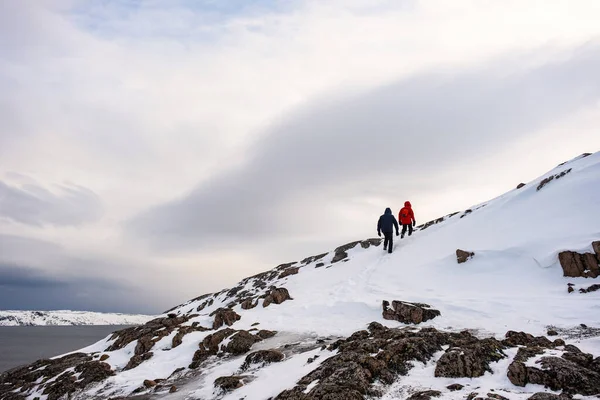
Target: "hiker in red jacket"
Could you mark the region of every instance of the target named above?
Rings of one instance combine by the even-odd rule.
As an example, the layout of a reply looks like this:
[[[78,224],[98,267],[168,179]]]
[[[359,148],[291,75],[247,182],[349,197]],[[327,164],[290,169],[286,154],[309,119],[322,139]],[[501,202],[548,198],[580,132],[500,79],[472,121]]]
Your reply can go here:
[[[413,227],[416,226],[416,222],[410,201],[406,201],[403,208],[400,211],[398,220],[402,225],[401,240],[405,235],[408,228],[408,235],[411,236],[413,231]]]

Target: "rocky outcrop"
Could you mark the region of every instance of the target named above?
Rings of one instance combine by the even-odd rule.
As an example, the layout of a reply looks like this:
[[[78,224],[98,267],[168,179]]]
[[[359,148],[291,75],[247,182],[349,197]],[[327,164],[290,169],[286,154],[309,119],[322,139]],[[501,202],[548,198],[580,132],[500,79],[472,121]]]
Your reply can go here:
[[[75,353],[57,359],[49,360],[40,360],[28,366],[12,369],[0,375],[0,398],[5,399],[11,398],[13,392],[19,392],[25,395],[19,398],[25,398],[28,393],[36,391],[46,396],[48,400],[57,400],[82,389],[92,383],[103,381],[114,374],[109,364],[98,361],[93,361],[91,356],[83,353]]]
[[[425,362],[431,359],[436,352],[442,350],[442,346],[448,345],[455,347],[480,341],[468,332],[454,333],[440,332],[433,328],[424,328],[416,332],[409,328],[395,329],[387,328],[376,322],[371,322],[368,331],[358,331],[346,339],[339,340],[329,346],[329,350],[337,350],[337,354],[327,359],[316,369],[301,379],[295,387],[278,395],[275,400],[357,399],[361,400],[368,396],[381,397],[380,385],[372,385],[376,381],[384,385],[393,383],[399,375],[405,375],[414,365],[414,361]]]
[[[407,400],[430,400],[433,398],[440,397],[442,393],[440,391],[434,390],[429,390],[425,391],[421,391],[414,394],[407,398]]]
[[[579,291],[581,293],[588,293],[600,290],[600,284],[594,284],[586,288],[580,288]]]
[[[457,261],[460,265],[460,263],[464,263],[474,256],[475,254],[474,252],[470,252],[459,249],[457,249],[456,252]]]
[[[600,268],[598,259],[596,255],[591,253],[585,253],[581,254],[573,251],[564,251],[559,254],[559,261],[563,270],[563,276],[568,277],[578,277],[595,278],[600,275]]]
[[[509,366],[507,375],[512,384],[518,386],[524,386],[531,383],[541,385],[556,391],[561,390],[565,393],[587,395],[600,395],[600,358],[594,359],[592,355],[584,353],[575,346],[567,345],[564,353],[561,357],[549,356],[540,358],[536,363],[540,365],[540,368],[528,366],[522,358],[514,361]]]
[[[429,305],[421,303],[414,303],[392,300],[392,309],[389,308],[389,302],[384,300],[382,304],[383,310],[383,318],[387,320],[394,320],[408,324],[419,324],[441,315],[440,311],[431,308]]]
[[[241,376],[225,376],[227,377],[222,377],[215,379],[214,386],[226,392],[232,391],[239,388],[243,386],[243,380],[247,377]]]
[[[292,267],[290,268],[289,268],[280,273],[279,277],[277,278],[281,279],[284,278],[288,276],[297,274],[299,271],[300,267]]]
[[[599,262],[600,262],[600,241],[594,241],[593,243],[592,241],[592,245],[593,251],[594,251]]]
[[[264,299],[263,303],[263,307],[267,307],[271,304],[280,304],[287,300],[292,300],[287,289],[285,288],[277,288],[273,287]]]
[[[202,363],[212,356],[225,354],[240,355],[248,352],[255,343],[264,340],[260,335],[254,335],[247,331],[243,330],[237,331],[230,328],[225,328],[207,336],[204,339],[199,345],[199,349],[194,354],[189,368],[194,369],[198,368]],[[223,341],[229,338],[226,344],[222,344]]]
[[[571,172],[571,168],[570,168],[566,170],[565,170],[558,174],[554,175],[552,175],[542,180],[537,187],[537,191],[541,190],[544,187],[549,183],[555,179],[559,179]]]
[[[249,298],[242,301],[241,306],[242,309],[246,310],[254,308],[258,305],[258,301],[253,299],[254,298]]]
[[[183,340],[183,337],[188,334],[194,332],[198,332],[207,331],[208,329],[203,327],[197,326],[183,326],[178,328],[178,330],[175,336],[173,337],[172,342],[172,348],[175,348],[182,344]]]
[[[460,378],[472,378],[482,376],[487,372],[492,373],[490,363],[498,361],[506,357],[502,350],[504,347],[502,343],[493,338],[482,340],[451,347],[446,351],[438,361],[436,365],[435,372],[435,377]]]
[[[348,256],[347,251],[357,246],[360,242],[361,241],[355,241],[339,247],[335,249],[334,254],[334,256],[331,262],[333,264],[348,258]]]
[[[241,368],[242,370],[246,370],[253,365],[264,366],[273,363],[282,361],[284,358],[284,354],[277,350],[272,349],[268,350],[260,350],[249,354],[246,358]]]
[[[573,397],[567,394],[562,394],[558,395],[550,393],[540,392],[536,393],[528,398],[528,400],[571,400]]]
[[[231,309],[229,308],[219,308],[210,314],[210,316],[214,316],[213,329],[219,329],[224,325],[231,326],[237,321],[241,319],[241,316]]]

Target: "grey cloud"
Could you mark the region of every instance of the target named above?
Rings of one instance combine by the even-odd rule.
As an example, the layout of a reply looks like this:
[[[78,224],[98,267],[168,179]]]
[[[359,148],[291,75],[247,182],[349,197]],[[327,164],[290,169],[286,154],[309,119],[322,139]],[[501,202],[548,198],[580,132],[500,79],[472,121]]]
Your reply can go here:
[[[84,187],[73,185],[63,185],[59,187],[58,193],[53,193],[37,184],[31,183],[19,186],[13,186],[0,180],[0,217],[16,222],[31,225],[39,226],[47,224],[56,225],[79,225],[97,220],[102,214],[103,208],[99,197],[92,191]]]
[[[338,195],[365,192],[397,182],[407,191],[418,188],[424,180],[462,159],[468,160],[471,154],[484,155],[509,145],[518,138],[592,104],[600,98],[600,81],[596,78],[600,65],[600,46],[591,44],[565,55],[561,60],[534,68],[515,69],[513,59],[499,60],[490,65],[462,72],[419,75],[357,95],[322,100],[289,116],[262,136],[262,140],[249,149],[250,160],[237,170],[217,175],[182,198],[148,210],[129,222],[128,227],[133,234],[146,238],[156,248],[196,248],[230,239],[259,240],[299,230],[309,213],[328,214],[327,204],[319,204],[323,193]],[[301,200],[309,202],[294,205]]]
[[[65,309],[107,312],[122,312],[157,313],[169,305],[158,301],[150,291],[146,292],[145,288],[125,283],[121,270],[132,267],[105,259],[78,257],[67,254],[61,247],[49,242],[12,235],[0,235],[0,309],[35,309],[40,310]]]
[[[49,276],[39,270],[21,265],[0,263],[0,309],[48,310],[65,309],[106,312],[157,312],[156,308],[129,301],[124,301],[130,289],[115,282],[77,278]]]

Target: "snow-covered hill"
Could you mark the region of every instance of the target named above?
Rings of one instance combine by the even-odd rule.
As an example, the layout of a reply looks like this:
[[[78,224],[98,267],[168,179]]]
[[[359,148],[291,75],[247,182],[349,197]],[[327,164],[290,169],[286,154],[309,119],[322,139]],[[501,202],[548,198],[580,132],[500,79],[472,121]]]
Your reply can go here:
[[[143,324],[154,318],[153,316],[124,314],[116,313],[105,313],[63,310],[53,311],[24,311],[0,310],[0,326],[27,326],[50,325],[138,325]]]
[[[383,252],[379,238],[360,241],[244,279],[237,286],[188,301],[143,326],[120,331],[95,344],[63,358],[41,362],[0,377],[0,393],[20,393],[23,397],[57,399],[72,391],[72,398],[86,399],[145,394],[146,398],[226,400],[395,399],[464,398],[527,399],[577,398],[589,400],[600,393],[600,291],[584,290],[600,283],[600,278],[565,277],[557,255],[566,250],[584,253],[589,266],[597,268],[599,254],[594,254],[592,242],[600,240],[600,152],[565,162],[534,181],[490,201],[422,225],[413,236],[398,242],[392,255]],[[386,319],[383,315],[420,321],[422,309],[399,309],[406,305],[396,302],[398,314],[381,305],[385,301],[425,303],[442,314],[419,325]],[[457,263],[456,249],[475,253],[466,263]]]

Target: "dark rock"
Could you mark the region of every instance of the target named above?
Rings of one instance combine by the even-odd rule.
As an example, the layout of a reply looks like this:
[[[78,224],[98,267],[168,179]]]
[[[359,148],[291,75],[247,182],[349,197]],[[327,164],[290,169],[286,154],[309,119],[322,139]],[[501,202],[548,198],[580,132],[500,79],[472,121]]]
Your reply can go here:
[[[287,300],[292,300],[287,289],[285,288],[273,288],[268,294],[265,298],[263,302],[263,307],[267,307],[272,303],[276,304],[280,304]]]
[[[520,183],[517,185],[517,189],[521,189],[523,187],[527,185],[524,183]]]
[[[474,256],[476,254],[473,252],[469,252],[459,249],[457,249],[456,252],[457,261],[460,265],[460,263],[464,263]]]
[[[580,290],[581,293],[588,293],[593,292],[599,290],[600,290],[600,284],[594,284],[584,289],[583,288],[581,289]]]
[[[198,332],[207,331],[208,329],[197,325],[195,326],[186,326],[180,327],[176,335],[173,337],[172,342],[172,348],[175,348],[182,344],[183,338],[186,335],[193,332]]]
[[[153,380],[144,380],[143,384],[146,388],[150,388],[155,386],[158,384]]]
[[[455,333],[440,332],[433,328],[424,328],[417,332],[407,329],[390,329],[371,322],[369,331],[364,330],[356,332],[346,339],[340,339],[329,346],[329,351],[338,350],[336,354],[322,362],[316,369],[298,381],[297,386],[281,393],[274,399],[279,400],[306,400],[329,399],[343,400],[352,399],[361,400],[370,396],[381,397],[381,392],[373,383],[377,381],[385,385],[394,383],[398,376],[407,374],[416,361],[424,363],[431,359],[435,353],[441,350],[443,345],[476,342],[480,341],[467,332]],[[313,383],[312,389],[306,393],[308,386]]]
[[[436,390],[426,390],[428,391],[424,391],[418,392],[414,394],[407,398],[407,400],[429,400],[433,397],[437,397],[441,396],[441,392]]]
[[[552,329],[548,329],[547,331],[547,335],[550,336],[558,336],[558,332],[556,330]]]
[[[107,361],[105,360],[109,359],[110,356],[108,354],[104,354],[100,357],[99,361]]]
[[[278,333],[275,331],[263,330],[259,330],[256,334],[259,338],[263,339],[267,339],[272,337],[276,335]]]
[[[524,363],[517,361],[513,362],[509,367],[508,376],[509,380],[516,386],[524,386],[529,383],[542,385],[556,391],[561,390],[568,393],[574,393],[591,396],[600,393],[600,372],[579,364],[578,363],[564,358],[554,357],[543,357],[539,362],[541,369],[534,367],[527,367]]]
[[[169,318],[176,318],[177,316],[178,315],[174,313],[170,313],[166,316]]]
[[[263,340],[257,336],[253,335],[246,331],[242,330],[233,335],[229,343],[225,346],[223,350],[228,353],[236,355],[240,355],[245,353],[249,351],[253,344],[257,342]]]
[[[511,400],[503,396],[497,394],[491,393],[487,393],[487,397],[490,399],[503,400]]]
[[[241,308],[245,310],[251,309],[256,307],[258,303],[258,301],[254,301],[252,298],[248,298],[248,299],[243,300],[241,304]]]
[[[145,361],[150,360],[153,356],[153,352],[148,352],[140,355],[135,355],[131,357],[128,363],[124,368],[123,370],[128,370],[133,369],[137,367]]]
[[[530,334],[524,332],[508,331],[505,336],[505,339],[501,342],[509,347],[524,346],[532,347],[553,348],[554,344],[550,340],[543,336],[537,337]]]
[[[563,270],[563,276],[568,277],[578,277],[595,278],[600,275],[600,269],[596,255],[589,253],[582,254],[571,251],[564,251],[559,254],[559,261]]]
[[[574,292],[574,290],[572,286],[568,286],[568,293],[570,293]]]
[[[225,377],[221,377],[216,379],[214,383],[215,387],[227,392],[232,391],[239,388],[243,386],[243,379],[246,377],[240,376],[229,376]]]
[[[541,181],[537,188],[537,191],[541,190],[543,187],[555,179],[559,179],[563,177],[567,174],[571,172],[571,171],[570,167],[568,170],[565,170],[558,174],[550,176],[546,178]]]
[[[320,268],[324,266],[326,264],[322,263],[317,263],[315,266],[315,268]]]
[[[301,261],[301,263],[306,265],[319,260],[323,258],[328,254],[330,253],[324,253],[314,256],[308,257]]]
[[[282,361],[284,358],[284,354],[277,350],[271,350],[260,350],[249,354],[246,358],[241,368],[244,370],[248,369],[251,365],[258,364],[262,366],[268,364]]]
[[[173,393],[177,392],[178,388],[174,385],[172,385],[169,390],[169,393]]]
[[[336,263],[345,259],[348,257],[347,251],[353,248],[361,242],[359,241],[355,241],[339,247],[335,249],[335,253],[333,259],[332,258],[332,263]]]
[[[373,246],[377,247],[382,243],[382,239],[380,238],[370,238],[372,239],[365,240],[360,242],[360,244],[363,249],[367,249],[371,246]]]
[[[300,267],[296,267],[292,268],[289,268],[283,271],[279,276],[280,279],[284,278],[288,276],[297,274],[299,271]]]
[[[435,370],[435,377],[445,377],[454,378],[467,377],[471,378],[476,377],[483,376],[485,372],[492,372],[489,363],[496,362],[506,357],[502,350],[504,346],[494,338],[489,338],[473,343],[459,346],[451,347],[447,350],[438,361]]]
[[[528,400],[568,400],[572,399],[572,396],[565,394],[556,395],[556,394],[542,392],[538,392],[528,398]]]
[[[456,383],[454,384],[452,384],[446,387],[448,389],[451,391],[458,391],[463,389],[464,387],[463,385]]]
[[[214,316],[213,329],[218,329],[224,325],[231,326],[237,321],[241,319],[241,316],[231,309],[229,308],[219,308],[209,315]]]
[[[383,310],[383,318],[389,320],[394,320],[408,324],[418,324],[432,319],[442,314],[438,310],[432,309],[429,305],[421,303],[412,303],[400,301],[392,300],[392,309],[388,308],[389,302],[384,300],[382,304]]]
[[[592,247],[594,252],[595,252],[598,262],[600,262],[600,241],[596,241],[592,242]]]

